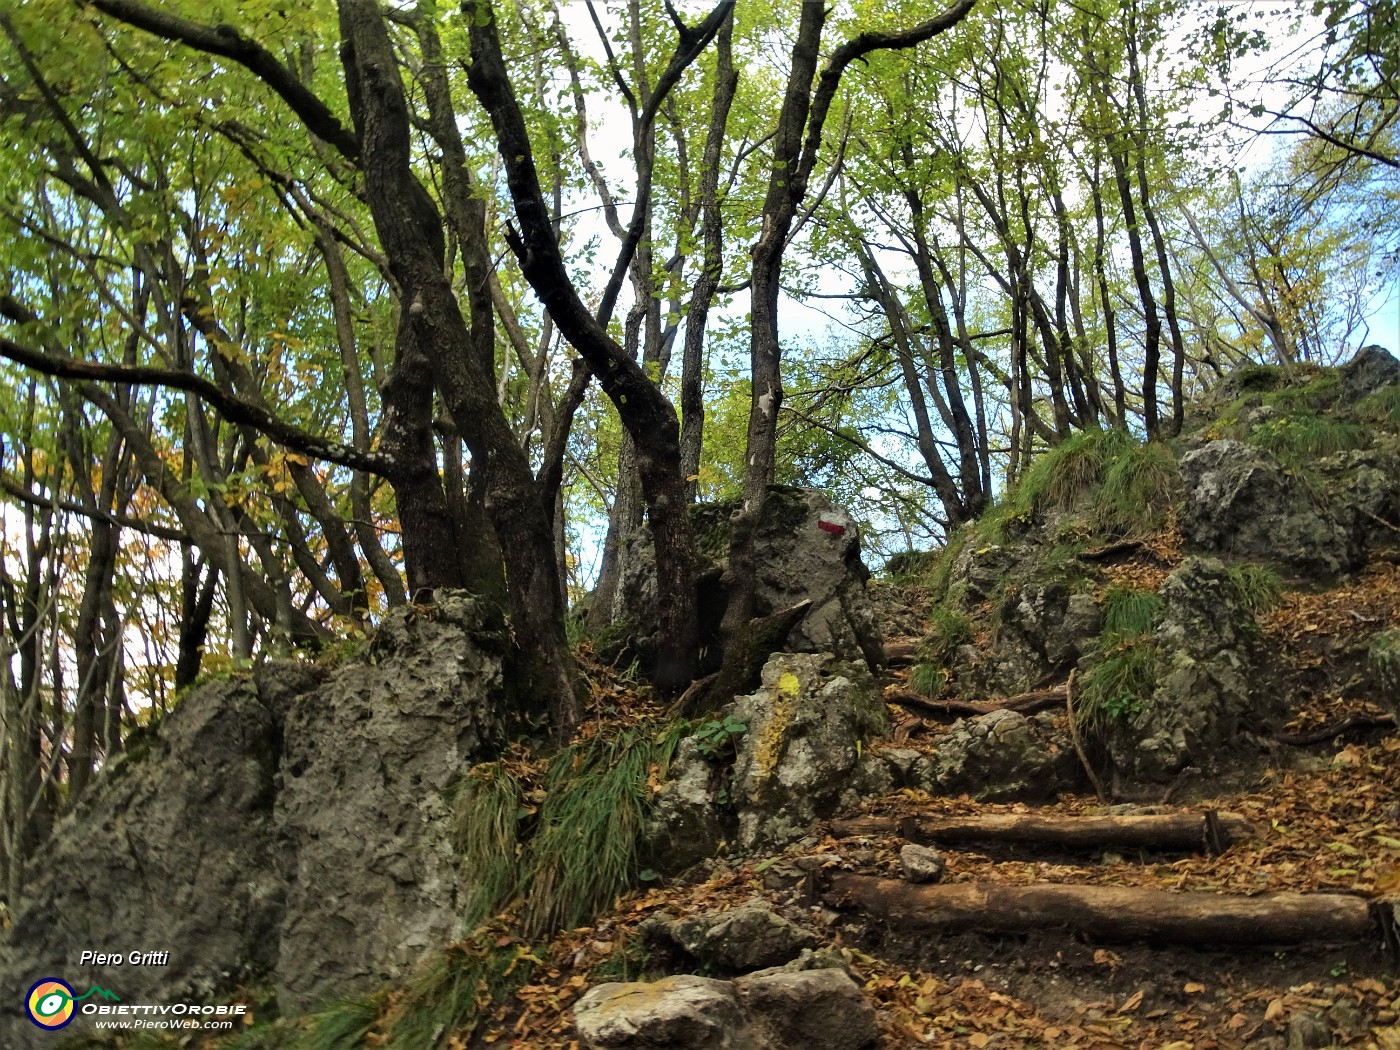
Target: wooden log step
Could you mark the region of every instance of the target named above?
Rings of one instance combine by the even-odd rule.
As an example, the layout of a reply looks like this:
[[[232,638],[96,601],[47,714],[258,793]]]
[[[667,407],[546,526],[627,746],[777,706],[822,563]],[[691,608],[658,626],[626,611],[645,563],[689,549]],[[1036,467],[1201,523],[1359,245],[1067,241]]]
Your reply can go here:
[[[1222,851],[1232,843],[1253,837],[1255,831],[1248,821],[1238,814],[1185,812],[1160,814],[1102,815],[1018,814],[1000,813],[959,817],[926,816],[886,817],[859,817],[832,821],[832,835],[841,838],[899,835],[913,842],[952,843],[1012,843],[1080,850],[1111,848],[1142,848],[1161,852]]]
[[[1246,896],[1198,892],[1178,892],[1117,886],[1041,884],[1024,886],[978,883],[917,885],[903,881],[856,874],[836,874],[823,898],[837,908],[854,908],[904,929],[939,932],[1019,933],[1030,930],[1065,929],[1096,940],[1114,942],[1149,940],[1206,947],[1221,945],[1289,945],[1313,942],[1353,943],[1384,935],[1380,916],[1386,905],[1373,905],[1362,897],[1340,894],[1275,893]]]

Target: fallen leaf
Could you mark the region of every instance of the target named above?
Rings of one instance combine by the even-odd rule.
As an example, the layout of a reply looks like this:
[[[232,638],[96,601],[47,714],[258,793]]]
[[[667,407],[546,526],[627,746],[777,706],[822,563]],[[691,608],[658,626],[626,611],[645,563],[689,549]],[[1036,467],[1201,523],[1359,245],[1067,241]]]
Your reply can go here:
[[[1280,1021],[1283,1017],[1285,1013],[1285,1005],[1282,998],[1276,998],[1271,1000],[1266,1009],[1265,1016],[1265,1021],[1275,1022]]]
[[[1188,982],[1183,986],[1183,991],[1187,994],[1197,994],[1202,993],[1206,990],[1205,985],[1197,982]]]
[[[1119,1007],[1117,1012],[1121,1014],[1134,1011],[1139,1008],[1143,1000],[1144,994],[1144,990],[1140,989],[1131,996]]]

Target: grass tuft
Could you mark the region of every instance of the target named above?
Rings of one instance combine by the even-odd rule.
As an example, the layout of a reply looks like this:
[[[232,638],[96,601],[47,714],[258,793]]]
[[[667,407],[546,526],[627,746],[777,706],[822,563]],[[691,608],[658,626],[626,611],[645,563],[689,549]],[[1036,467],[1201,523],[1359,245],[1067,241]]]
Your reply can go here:
[[[1160,442],[1134,443],[1119,448],[1105,470],[1102,483],[1094,495],[1093,517],[1100,527],[1121,535],[1145,535],[1162,528],[1166,523],[1180,486],[1179,466],[1170,450]]]
[[[456,837],[459,850],[471,866],[472,887],[464,907],[463,920],[466,928],[473,928],[509,906],[519,886],[519,864],[520,860],[519,821],[526,811],[520,784],[503,764],[492,762],[474,766],[463,781],[456,799]]]
[[[1269,567],[1258,565],[1239,565],[1228,569],[1227,576],[1238,600],[1253,614],[1257,615],[1276,607],[1282,597],[1283,587],[1279,573]]]
[[[1287,381],[1287,374],[1281,366],[1262,364],[1247,364],[1240,367],[1235,373],[1238,389],[1244,392],[1272,391]]]
[[[1139,639],[1150,632],[1163,606],[1163,600],[1155,591],[1116,584],[1109,587],[1104,594],[1104,630],[1111,640],[1117,642]]]
[[[505,935],[502,927],[482,926],[465,939],[430,957],[412,980],[401,999],[395,1002],[382,1022],[390,1046],[430,1049],[445,1044],[449,1034],[455,1046],[467,1046],[488,1019],[491,1009],[528,980],[538,960],[525,945]]]
[[[1146,637],[1110,645],[1099,660],[1079,679],[1081,692],[1075,711],[1077,724],[1086,737],[1096,741],[1104,740],[1114,725],[1123,722],[1140,711],[1156,686],[1157,647]]]
[[[1291,465],[1303,463],[1309,459],[1363,447],[1370,442],[1364,427],[1356,423],[1320,415],[1297,413],[1265,421],[1247,439],[1249,443],[1272,452],[1282,461]]]
[[[648,778],[653,766],[667,768],[680,742],[691,728],[688,722],[680,721],[665,725],[625,729],[607,738],[600,734],[564,749],[552,762],[545,786],[546,799],[540,811],[538,827],[524,858],[521,885],[530,891],[521,923],[526,938],[533,938],[586,923],[636,880],[639,843],[649,797]]]
[[[1179,472],[1175,458],[1166,446],[1156,442],[1142,443],[1122,429],[1081,431],[1035,459],[1018,484],[992,507],[976,527],[978,539],[990,541],[1002,538],[1012,523],[1031,521],[1044,514],[1084,506],[1093,529],[1121,535],[1146,534],[1165,526],[1179,491]]]
[[[971,626],[966,616],[946,606],[937,606],[930,612],[929,631],[919,645],[919,655],[926,663],[945,664],[950,661],[958,648],[970,641],[972,634]]]
[[[913,691],[931,699],[937,698],[947,685],[949,677],[945,668],[935,663],[921,662],[911,666],[908,677],[908,684]]]
[[[1400,383],[1392,383],[1373,392],[1359,402],[1355,410],[1357,417],[1366,421],[1393,427],[1400,427]]]

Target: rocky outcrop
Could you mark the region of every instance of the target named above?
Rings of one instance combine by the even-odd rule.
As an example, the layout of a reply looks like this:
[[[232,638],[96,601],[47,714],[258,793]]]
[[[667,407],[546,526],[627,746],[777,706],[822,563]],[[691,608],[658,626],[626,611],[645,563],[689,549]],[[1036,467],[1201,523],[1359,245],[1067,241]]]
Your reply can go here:
[[[427,951],[456,935],[462,895],[472,873],[461,871],[452,839],[450,789],[457,775],[503,739],[501,694],[504,639],[473,598],[463,594],[441,594],[429,612],[399,612],[387,618],[376,638],[371,662],[334,676],[325,686],[299,699],[289,711],[276,821],[292,867],[279,956],[279,1001],[285,1009],[302,1010],[326,998],[365,990],[406,971]]]
[[[273,817],[281,739],[281,714],[265,676],[257,680],[216,683],[189,695],[162,723],[159,734],[131,741],[130,750],[113,763],[27,866],[32,877],[23,903],[0,943],[0,985],[13,991],[0,1000],[0,1044],[11,1049],[53,1044],[54,1036],[40,1031],[19,1013],[21,992],[45,976],[65,979],[81,994],[97,984],[129,1003],[189,1001],[215,1004],[218,993],[266,979],[276,969],[285,903],[285,870]],[[80,966],[83,950],[122,954],[120,966]],[[280,668],[273,678],[281,694],[314,683]],[[169,952],[163,965],[125,965],[132,951]]]
[[[1371,344],[1360,349],[1353,358],[1339,369],[1340,386],[1343,399],[1350,402],[1358,402],[1381,388],[1400,381],[1400,361],[1382,346]]]
[[[986,653],[968,645],[960,651],[956,676],[962,692],[980,696],[1016,693],[1030,688],[1052,676],[1066,673],[1088,651],[1102,627],[1102,615],[1091,593],[1076,592],[1063,582],[1031,580],[1008,594],[1002,602],[992,650]]]
[[[729,982],[687,975],[667,977],[652,983],[608,984],[589,989],[576,1006],[576,1026],[583,1045],[591,1050],[855,1050],[874,1044],[879,1036],[874,1009],[848,974],[836,968],[793,972],[767,972]]]
[[[775,654],[763,668],[761,689],[734,702],[733,715],[748,727],[734,765],[731,794],[739,815],[739,845],[746,850],[784,845],[806,834],[811,825],[844,805],[854,805],[865,791],[871,793],[888,785],[883,764],[873,759],[861,746],[887,729],[887,714],[868,674],[859,665],[839,664],[826,654]]]
[[[1270,453],[1238,441],[1217,440],[1183,456],[1180,468],[1186,495],[1179,522],[1189,546],[1200,553],[1273,564],[1294,573],[1334,576],[1358,565],[1361,551],[1356,536],[1323,505],[1296,474],[1286,471]]]
[[[830,652],[841,660],[866,662],[871,668],[883,664],[883,641],[875,610],[864,589],[870,574],[861,559],[859,530],[853,518],[819,490],[775,486],[770,490],[755,541],[757,573],[754,615],[761,617],[792,608],[807,600],[813,605],[779,646],[791,652]],[[653,545],[649,531],[641,528],[630,537],[619,559],[619,578],[612,618],[615,632],[644,664],[656,650],[659,626]],[[699,504],[691,514],[700,581],[698,599],[702,641],[711,662],[719,660],[719,623],[727,600],[721,578],[727,564],[732,516],[738,504]]]
[[[403,975],[425,951],[456,935],[461,898],[472,873],[461,870],[451,841],[450,796],[455,776],[503,738],[501,691],[505,635],[467,594],[439,593],[435,606],[391,613],[368,656],[321,678],[305,664],[271,663],[248,679],[212,684],[185,697],[153,733],[112,764],[30,864],[32,879],[12,927],[0,940],[0,983],[19,989],[49,975],[112,989],[126,1002],[223,1002],[233,989],[274,981],[282,1010],[297,1010]],[[165,966],[79,967],[83,950],[169,952]],[[38,1030],[17,1014],[17,996],[0,1002],[0,1046],[21,1047]]]
[[[1116,767],[1149,781],[1163,781],[1188,766],[1212,769],[1222,756],[1241,744],[1241,732],[1255,710],[1250,690],[1250,671],[1255,662],[1258,628],[1222,563],[1215,559],[1190,557],[1164,581],[1159,592],[1165,604],[1152,638],[1156,651],[1155,688],[1139,709],[1109,731],[1110,748]]]

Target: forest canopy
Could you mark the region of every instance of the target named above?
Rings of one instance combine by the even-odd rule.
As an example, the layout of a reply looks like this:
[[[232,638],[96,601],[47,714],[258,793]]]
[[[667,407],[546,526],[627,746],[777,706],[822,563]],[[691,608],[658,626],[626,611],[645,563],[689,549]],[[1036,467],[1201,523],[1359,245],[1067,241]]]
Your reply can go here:
[[[883,2],[468,0],[462,3],[3,0],[0,4],[0,242],[7,257],[0,297],[0,613],[3,816],[0,861],[12,899],[23,884],[23,860],[133,730],[202,678],[291,650],[331,648],[435,587],[467,587],[497,603],[516,640],[515,693],[528,715],[562,733],[578,718],[567,615],[589,591],[587,628],[607,626],[620,546],[639,528],[654,538],[665,647],[647,673],[664,693],[685,689],[696,668],[695,562],[686,507],[697,500],[736,500],[725,637],[740,640],[753,617],[753,534],[771,483],[821,486],[854,510],[874,557],[936,544],[995,500],[1038,453],[1086,430],[1117,428],[1149,441],[1177,433],[1190,398],[1241,364],[1336,363],[1369,339],[1369,320],[1393,306],[1400,258],[1400,22],[1393,0],[1221,5],[1192,0]],[[735,682],[742,656],[729,645],[720,682]]]

